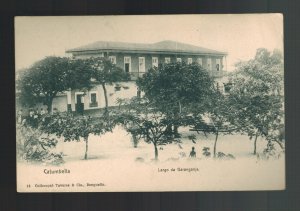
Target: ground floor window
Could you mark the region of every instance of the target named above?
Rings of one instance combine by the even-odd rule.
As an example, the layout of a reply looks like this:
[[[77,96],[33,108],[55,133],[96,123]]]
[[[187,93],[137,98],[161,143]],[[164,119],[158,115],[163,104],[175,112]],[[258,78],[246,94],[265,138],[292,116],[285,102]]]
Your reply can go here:
[[[171,60],[170,57],[165,57],[165,63],[168,64],[172,61]]]
[[[232,83],[224,83],[224,91],[225,93],[229,93],[233,85]]]
[[[90,92],[90,107],[98,107],[97,93],[95,92]]]
[[[109,60],[110,60],[112,64],[116,64],[116,56],[109,56]]]

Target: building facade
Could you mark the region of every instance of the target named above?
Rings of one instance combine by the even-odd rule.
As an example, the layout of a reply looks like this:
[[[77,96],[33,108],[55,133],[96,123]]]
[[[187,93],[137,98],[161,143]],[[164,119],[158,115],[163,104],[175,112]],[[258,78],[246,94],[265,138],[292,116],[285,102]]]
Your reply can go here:
[[[118,98],[122,99],[126,98],[130,98],[137,95],[137,88],[134,80],[146,73],[150,68],[157,67],[162,64],[180,62],[191,63],[196,62],[204,67],[208,71],[210,75],[216,78],[216,82],[218,87],[223,90],[223,83],[219,82],[226,71],[226,57],[227,53],[178,42],[170,41],[163,41],[151,44],[115,42],[107,42],[101,41],[76,48],[67,50],[66,54],[75,58],[76,59],[85,59],[91,57],[105,57],[110,59],[114,64],[130,74],[132,81],[120,83],[113,86],[107,86],[108,102],[109,106],[117,106],[116,102]],[[79,90],[70,90],[56,98],[53,102],[53,109],[60,111],[76,111],[80,112],[104,108],[105,104],[103,91],[101,86],[96,86],[92,89],[85,93]]]

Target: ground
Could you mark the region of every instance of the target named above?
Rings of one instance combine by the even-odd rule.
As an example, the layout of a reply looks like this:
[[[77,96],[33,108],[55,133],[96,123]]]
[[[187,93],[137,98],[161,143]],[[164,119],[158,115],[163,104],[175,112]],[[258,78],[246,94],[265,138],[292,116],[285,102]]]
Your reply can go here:
[[[55,150],[64,154],[65,165],[57,167],[42,165],[35,165],[24,162],[18,163],[18,179],[23,181],[21,185],[30,182],[72,182],[76,183],[80,182],[84,184],[88,182],[93,183],[99,182],[106,185],[100,189],[90,188],[84,191],[130,191],[189,190],[235,190],[280,189],[284,188],[285,183],[284,164],[284,155],[277,159],[263,160],[253,155],[253,142],[247,136],[239,135],[220,135],[216,151],[234,155],[236,159],[232,160],[218,160],[211,158],[205,158],[202,154],[202,147],[210,147],[211,151],[213,150],[214,136],[210,134],[207,138],[201,133],[191,132],[186,129],[182,128],[182,143],[163,146],[159,151],[159,162],[154,161],[154,150],[153,145],[141,141],[136,149],[134,148],[129,135],[121,128],[117,126],[112,133],[108,133],[100,137],[91,135],[89,139],[88,161],[83,159],[85,150],[85,142],[64,142],[60,140]],[[44,169],[69,169],[72,173],[61,175],[44,175]],[[266,141],[259,137],[257,144],[257,152],[261,154],[266,145]],[[197,159],[192,159],[188,157],[190,150],[194,146],[197,154]],[[192,133],[196,135],[196,143],[194,143],[186,137]],[[76,189],[66,189],[66,191],[81,191]],[[37,189],[35,191],[48,191],[52,189],[45,190]],[[63,189],[56,189],[52,191],[65,190]],[[29,175],[33,175],[34,179]]]

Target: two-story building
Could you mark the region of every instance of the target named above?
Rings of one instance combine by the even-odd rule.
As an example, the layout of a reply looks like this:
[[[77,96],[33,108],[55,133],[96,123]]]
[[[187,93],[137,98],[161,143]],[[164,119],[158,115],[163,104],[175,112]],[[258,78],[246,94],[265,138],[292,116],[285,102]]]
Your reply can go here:
[[[153,67],[158,67],[159,64],[180,62],[191,63],[196,62],[203,66],[212,76],[220,80],[226,71],[226,57],[227,53],[187,44],[173,41],[163,41],[151,44],[100,41],[76,48],[67,50],[66,54],[75,58],[83,59],[91,57],[108,57],[114,64],[130,74],[132,81],[124,83],[120,83],[116,86],[107,86],[108,98],[108,102],[109,106],[116,106],[116,100],[119,98],[130,98],[137,95],[137,88],[134,80],[146,72]],[[101,86],[95,86],[94,88],[86,93],[84,93],[79,90],[70,90],[54,99],[53,104],[53,108],[62,111],[71,110],[76,111],[78,107],[77,105],[81,103],[83,110],[90,110],[103,108],[105,105],[103,91]],[[223,89],[222,84],[217,82],[217,86]]]

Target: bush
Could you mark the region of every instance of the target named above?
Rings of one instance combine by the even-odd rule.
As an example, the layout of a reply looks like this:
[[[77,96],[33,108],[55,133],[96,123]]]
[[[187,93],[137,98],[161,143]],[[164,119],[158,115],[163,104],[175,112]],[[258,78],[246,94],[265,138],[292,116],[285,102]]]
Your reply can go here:
[[[268,141],[266,148],[264,149],[262,155],[257,157],[260,158],[267,160],[271,158],[275,159],[279,159],[282,155],[285,152],[283,151],[277,151],[275,147],[274,148],[274,143],[272,141]]]
[[[62,153],[56,153],[50,151],[56,147],[58,141],[54,138],[47,137],[43,137],[41,132],[37,129],[32,128],[24,126],[17,126],[17,154],[19,159],[23,159],[29,162],[46,163],[46,164],[57,165],[64,163]]]
[[[206,157],[210,157],[211,156],[210,149],[209,147],[203,147],[202,152],[202,154]]]
[[[226,154],[222,152],[219,152],[218,151],[217,156],[218,159],[227,160],[235,159],[235,157],[231,154]]]

